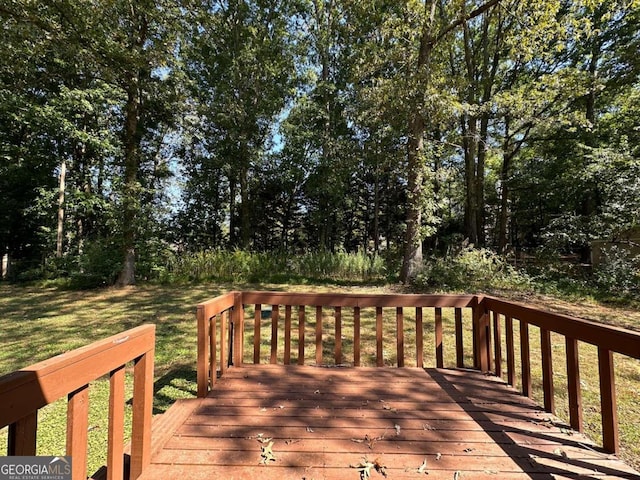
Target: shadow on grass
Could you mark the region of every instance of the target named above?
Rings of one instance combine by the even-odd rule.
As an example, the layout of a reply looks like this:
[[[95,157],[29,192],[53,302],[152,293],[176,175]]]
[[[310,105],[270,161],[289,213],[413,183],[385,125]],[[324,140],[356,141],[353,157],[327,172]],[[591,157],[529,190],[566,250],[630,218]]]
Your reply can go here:
[[[195,398],[197,391],[197,383],[196,372],[191,365],[179,365],[166,373],[154,382],[154,398],[153,415],[165,413],[177,399],[184,398]]]

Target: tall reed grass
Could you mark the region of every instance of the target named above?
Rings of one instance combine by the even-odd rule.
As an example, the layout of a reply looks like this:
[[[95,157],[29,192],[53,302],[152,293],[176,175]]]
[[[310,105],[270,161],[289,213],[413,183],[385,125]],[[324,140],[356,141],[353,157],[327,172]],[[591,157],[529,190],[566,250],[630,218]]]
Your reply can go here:
[[[182,281],[253,282],[286,282],[303,279],[316,280],[327,280],[357,282],[371,282],[387,280],[388,268],[382,256],[366,254],[362,252],[352,253],[311,252],[302,254],[291,254],[284,252],[250,252],[242,250],[224,250],[218,249],[192,253],[174,254],[167,260],[166,265],[159,274],[160,280],[166,282]]]

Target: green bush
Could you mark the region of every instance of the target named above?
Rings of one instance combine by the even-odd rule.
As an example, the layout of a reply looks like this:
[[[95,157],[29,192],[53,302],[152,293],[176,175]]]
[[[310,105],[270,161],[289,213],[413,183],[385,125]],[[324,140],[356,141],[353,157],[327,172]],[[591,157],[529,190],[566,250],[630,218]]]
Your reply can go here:
[[[120,245],[108,239],[101,239],[88,242],[85,246],[83,253],[79,256],[78,269],[71,274],[71,280],[70,284],[72,288],[86,289],[105,286],[114,284],[123,263],[122,252]]]
[[[476,291],[483,291],[499,289],[519,289],[528,288],[532,285],[529,277],[512,266],[501,256],[487,249],[477,249],[470,247],[465,247],[455,253],[442,257],[431,257],[426,260],[422,269],[417,276],[414,282],[415,286],[422,288],[449,290]]]
[[[626,249],[614,245],[602,251],[602,262],[598,266],[594,268],[594,281],[596,286],[605,293],[615,296],[625,296],[629,295],[640,294],[640,255],[633,255]]]

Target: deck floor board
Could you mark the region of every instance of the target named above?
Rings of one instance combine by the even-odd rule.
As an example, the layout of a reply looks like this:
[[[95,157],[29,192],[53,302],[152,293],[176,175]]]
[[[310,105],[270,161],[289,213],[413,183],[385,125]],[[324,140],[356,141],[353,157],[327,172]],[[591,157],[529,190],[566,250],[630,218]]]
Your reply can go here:
[[[220,479],[356,479],[362,478],[357,466],[366,461],[384,465],[388,479],[413,479],[422,478],[463,479],[640,478],[638,473],[614,457],[603,452],[585,437],[575,432],[500,380],[467,370],[402,368],[328,368],[308,366],[248,365],[229,369],[205,399],[195,401],[189,415],[183,402],[180,407],[181,421],[172,423],[173,434],[162,436],[161,445],[154,444],[152,463],[143,478]],[[270,443],[275,460],[262,464],[262,451]],[[370,479],[385,478],[372,468]],[[418,470],[426,460],[426,468]]]

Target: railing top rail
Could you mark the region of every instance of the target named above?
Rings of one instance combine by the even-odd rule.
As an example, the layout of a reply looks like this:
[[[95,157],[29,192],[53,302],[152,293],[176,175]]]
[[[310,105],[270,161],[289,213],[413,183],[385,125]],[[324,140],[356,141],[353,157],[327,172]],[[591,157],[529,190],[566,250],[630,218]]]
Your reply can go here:
[[[59,355],[0,377],[0,428],[13,423],[28,414],[48,404],[106,374],[120,366],[153,350],[155,342],[155,325],[143,325],[82,347]]]
[[[197,307],[198,309],[203,308],[213,311],[217,310],[222,311],[226,310],[234,306],[234,300],[236,295],[240,293],[236,291],[232,291],[207,300],[198,304]]]
[[[640,359],[640,333],[626,329],[566,315],[542,310],[518,303],[511,302],[488,296],[479,297],[480,302],[484,300],[489,310],[517,319],[550,331],[558,333],[570,338],[602,347],[608,350],[626,355],[633,358]]]
[[[245,304],[304,305],[316,306],[373,307],[454,307],[458,308],[471,307],[477,305],[477,297],[473,295],[434,295],[412,294],[388,294],[344,293],[301,293],[258,291],[243,291],[241,301]]]

